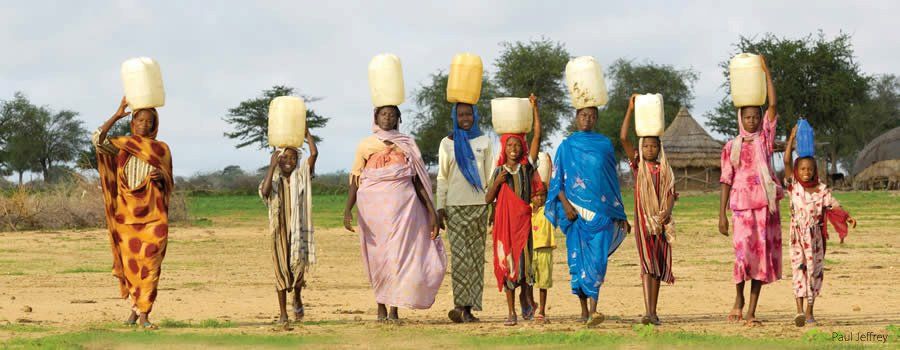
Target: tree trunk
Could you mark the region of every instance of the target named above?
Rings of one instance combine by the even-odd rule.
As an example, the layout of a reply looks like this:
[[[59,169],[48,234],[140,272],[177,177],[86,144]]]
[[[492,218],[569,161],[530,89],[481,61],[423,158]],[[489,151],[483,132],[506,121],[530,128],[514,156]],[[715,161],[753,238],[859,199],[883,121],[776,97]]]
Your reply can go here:
[[[23,175],[24,171],[19,171],[18,180],[19,187],[21,187],[23,184]]]

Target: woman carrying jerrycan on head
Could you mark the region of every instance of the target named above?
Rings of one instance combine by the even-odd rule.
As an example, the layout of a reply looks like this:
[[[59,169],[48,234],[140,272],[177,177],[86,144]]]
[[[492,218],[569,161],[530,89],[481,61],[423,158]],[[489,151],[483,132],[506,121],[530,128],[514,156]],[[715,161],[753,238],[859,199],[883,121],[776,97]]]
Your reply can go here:
[[[488,177],[493,170],[493,147],[490,138],[481,132],[479,125],[481,119],[476,106],[480,96],[483,70],[480,56],[464,53],[453,58],[448,79],[447,100],[453,104],[451,111],[452,130],[448,136],[442,139],[439,147],[436,200],[437,216],[442,228],[446,227],[451,252],[450,259],[454,308],[448,312],[448,317],[455,323],[480,321],[471,311],[481,311],[484,286],[484,261],[489,209],[484,200]]]
[[[743,320],[747,326],[761,325],[755,314],[762,286],[782,278],[781,227],[778,202],[783,196],[783,190],[776,178],[771,164],[777,119],[775,86],[763,56],[741,54],[732,60],[731,72],[732,96],[737,108],[739,136],[727,142],[723,149],[721,157],[721,194],[719,220],[719,232],[727,237],[729,224],[726,212],[731,209],[733,222],[733,244],[735,255],[733,278],[736,288],[734,307],[728,316],[729,321],[737,322]],[[750,298],[747,312],[743,313],[745,302],[743,291],[747,280],[751,282]],[[750,77],[738,74],[749,65],[756,74]],[[762,104],[768,96],[768,107],[763,114]],[[747,98],[744,94],[755,96]]]
[[[363,262],[375,293],[375,300],[378,305],[377,321],[399,323],[398,307],[414,309],[427,309],[432,306],[446,270],[446,257],[442,241],[439,237],[439,225],[432,201],[431,182],[419,149],[412,137],[398,131],[402,116],[397,105],[403,102],[403,88],[400,61],[395,55],[386,54],[374,57],[369,67],[369,79],[375,108],[373,118],[372,135],[362,140],[358,146],[351,171],[349,195],[344,213],[344,227],[352,232],[352,207],[357,204]]]
[[[571,281],[572,293],[578,296],[581,306],[581,321],[588,326],[596,326],[604,321],[605,316],[597,311],[599,292],[606,276],[608,257],[616,251],[630,229],[624,209],[616,170],[617,164],[612,143],[607,137],[593,131],[598,117],[598,107],[607,104],[607,96],[601,68],[592,57],[584,56],[571,60],[567,66],[566,78],[576,111],[575,123],[576,131],[562,141],[553,160],[554,170],[550,182],[545,212],[548,219],[566,235],[567,256]]]

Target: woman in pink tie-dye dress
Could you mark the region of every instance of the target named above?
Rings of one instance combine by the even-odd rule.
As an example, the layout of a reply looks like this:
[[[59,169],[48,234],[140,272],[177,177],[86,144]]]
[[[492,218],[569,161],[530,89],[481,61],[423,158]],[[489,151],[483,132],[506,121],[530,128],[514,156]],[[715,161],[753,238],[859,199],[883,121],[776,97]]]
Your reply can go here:
[[[768,106],[764,118],[761,106],[746,106],[738,109],[739,136],[724,145],[721,160],[721,197],[719,221],[719,232],[728,236],[728,222],[726,213],[729,208],[732,212],[734,237],[733,242],[735,257],[733,280],[736,285],[735,305],[727,318],[732,321],[746,320],[748,327],[759,324],[755,316],[756,308],[762,285],[782,279],[782,254],[781,229],[778,202],[783,196],[783,191],[776,179],[771,163],[777,119],[775,89],[764,60],[762,64],[767,76]],[[747,313],[743,314],[744,301],[743,288],[747,280],[751,280],[751,291]]]

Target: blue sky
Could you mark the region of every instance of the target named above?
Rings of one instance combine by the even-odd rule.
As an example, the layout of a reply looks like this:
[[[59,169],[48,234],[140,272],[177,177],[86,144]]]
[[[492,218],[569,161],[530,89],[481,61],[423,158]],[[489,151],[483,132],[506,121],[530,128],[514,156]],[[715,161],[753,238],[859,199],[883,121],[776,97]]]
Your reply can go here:
[[[370,133],[371,108],[366,69],[370,57],[381,52],[395,52],[402,60],[408,96],[435,71],[447,68],[454,53],[466,51],[481,55],[489,71],[500,50],[499,42],[548,38],[563,42],[572,55],[593,55],[605,66],[620,57],[693,68],[700,73],[692,114],[699,119],[722,98],[720,62],[727,59],[737,38],[771,32],[781,36],[796,37],[822,30],[830,37],[843,31],[852,35],[857,56],[864,72],[899,74],[900,43],[893,17],[900,12],[898,1],[752,1],[739,2],[699,1],[677,3],[658,1],[601,2],[597,1],[544,2],[528,1],[404,1],[382,2],[314,1],[154,1],[89,1],[67,2],[0,2],[0,100],[10,99],[15,91],[25,92],[34,103],[78,111],[90,130],[97,127],[114,112],[122,93],[119,68],[122,61],[132,56],[150,56],[161,62],[168,103],[161,110],[160,138],[172,146],[176,176],[216,170],[232,164],[253,170],[268,161],[266,151],[250,148],[238,150],[222,133],[230,128],[222,119],[227,109],[273,85],[284,84],[297,88],[302,93],[325,98],[309,106],[332,120],[327,127],[316,132],[326,139],[320,146],[319,172],[348,169],[357,141]],[[405,112],[416,108],[409,102],[401,106]]]

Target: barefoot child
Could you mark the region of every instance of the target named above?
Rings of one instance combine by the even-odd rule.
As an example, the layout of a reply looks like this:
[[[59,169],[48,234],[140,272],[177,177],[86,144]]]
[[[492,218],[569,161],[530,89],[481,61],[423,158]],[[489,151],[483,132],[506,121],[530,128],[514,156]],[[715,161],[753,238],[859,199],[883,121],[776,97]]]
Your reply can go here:
[[[277,294],[280,311],[279,324],[287,327],[289,322],[286,306],[286,293],[293,291],[294,295],[293,300],[294,314],[296,321],[300,322],[305,315],[301,295],[302,288],[305,284],[305,274],[310,264],[314,264],[316,260],[314,235],[311,219],[311,180],[317,157],[317,150],[313,137],[307,129],[306,138],[310,151],[309,157],[299,162],[299,151],[291,147],[278,149],[273,153],[267,173],[259,187],[259,194],[268,208],[269,227]]]
[[[796,298],[797,314],[794,319],[795,325],[799,327],[816,322],[813,313],[814,302],[820,291],[823,279],[826,244],[828,238],[825,220],[829,220],[839,233],[842,242],[847,233],[847,224],[856,227],[856,220],[849,216],[841,207],[826,184],[820,182],[818,176],[816,162],[812,155],[800,155],[792,164],[791,156],[798,127],[795,125],[787,142],[784,160],[785,170],[785,182],[790,194],[791,211],[790,232],[791,241],[790,246],[791,265],[793,279],[792,284]],[[804,312],[804,301],[808,302]]]
[[[631,96],[626,114],[620,132],[620,138],[625,154],[629,160],[635,180],[635,224],[635,237],[640,260],[645,306],[645,313],[641,320],[642,324],[661,325],[656,311],[661,281],[670,284],[674,283],[675,278],[672,272],[672,256],[671,245],[674,241],[674,224],[671,216],[676,196],[674,189],[674,175],[668,163],[659,137],[641,137],[639,141],[639,149],[635,150],[628,137],[629,125],[634,107],[635,95]]]
[[[546,199],[546,188],[549,175],[547,179],[541,178],[544,188],[533,191],[531,203],[532,212],[531,221],[532,225],[533,253],[532,251],[534,278],[535,282],[534,287],[539,289],[539,309],[538,313],[535,317],[535,322],[539,324],[549,323],[546,317],[547,290],[552,287],[553,251],[556,247],[554,236],[554,228],[550,222],[546,217],[544,211],[544,207]],[[549,157],[542,160],[549,161]]]
[[[491,184],[485,198],[487,204],[495,203],[493,232],[494,252],[494,271],[500,291],[505,291],[509,311],[505,326],[513,326],[517,324],[517,316],[515,310],[515,288],[521,287],[520,301],[522,306],[523,318],[527,320],[533,317],[535,306],[531,296],[531,288],[533,283],[531,221],[531,208],[529,204],[533,191],[538,191],[544,188],[533,164],[539,151],[541,130],[536,98],[532,93],[530,99],[533,111],[533,137],[530,151],[525,140],[525,134],[503,134],[500,141],[501,151],[497,166],[490,181]]]
[[[782,188],[777,182],[771,163],[777,118],[775,88],[763,56],[759,56],[767,78],[768,108],[763,116],[762,106],[747,106],[738,108],[739,136],[727,142],[723,149],[721,159],[719,233],[728,236],[728,221],[726,211],[731,209],[734,228],[733,244],[735,255],[733,278],[736,288],[735,303],[727,319],[734,322],[745,320],[748,326],[759,325],[755,313],[762,285],[779,280],[782,276],[782,266],[781,229],[778,202],[783,196]],[[742,314],[744,305],[744,287],[747,280],[751,281],[750,299],[746,315]]]

